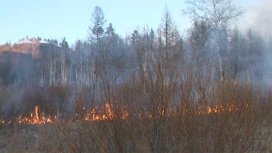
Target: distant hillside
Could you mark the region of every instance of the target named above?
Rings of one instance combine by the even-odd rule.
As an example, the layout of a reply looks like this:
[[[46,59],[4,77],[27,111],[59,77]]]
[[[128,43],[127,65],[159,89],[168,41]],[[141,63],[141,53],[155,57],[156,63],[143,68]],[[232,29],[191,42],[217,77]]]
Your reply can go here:
[[[23,83],[28,84],[31,82],[35,83],[46,84],[50,81],[50,76],[55,77],[55,78],[59,78],[59,74],[56,72],[60,71],[60,60],[59,58],[61,54],[61,48],[57,44],[57,42],[47,42],[35,39],[24,39],[13,45],[9,44],[5,44],[0,46],[0,85],[19,84]],[[52,72],[57,73],[53,76],[52,76]],[[50,65],[50,67],[47,66]]]
[[[55,41],[46,40],[42,41],[41,39],[37,39],[33,38],[34,39],[23,38],[25,39],[21,39],[19,42],[12,45],[10,44],[5,44],[0,46],[0,55],[2,55],[2,53],[7,51],[9,52],[13,52],[18,53],[27,54],[32,56],[32,58],[41,58],[42,54],[40,53],[43,52],[43,54],[47,52],[49,52],[53,50],[60,50],[60,48]]]

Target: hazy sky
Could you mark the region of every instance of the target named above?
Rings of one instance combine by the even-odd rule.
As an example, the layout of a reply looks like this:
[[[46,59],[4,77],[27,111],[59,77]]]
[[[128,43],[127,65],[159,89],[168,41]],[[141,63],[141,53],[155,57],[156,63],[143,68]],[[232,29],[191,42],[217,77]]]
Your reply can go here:
[[[7,42],[13,43],[26,36],[31,37],[37,37],[55,39],[59,40],[64,37],[65,37],[71,45],[78,39],[86,39],[88,27],[91,23],[90,20],[93,10],[96,5],[100,6],[104,12],[105,17],[108,23],[112,23],[117,33],[123,35],[130,35],[134,29],[141,28],[148,25],[150,27],[156,29],[160,23],[163,12],[166,4],[177,26],[181,32],[188,27],[189,23],[188,19],[182,15],[182,8],[184,8],[184,0],[115,0],[113,1],[105,0],[39,0],[41,1],[34,0],[6,0],[1,2],[0,15],[1,22],[0,23],[0,44]],[[244,5],[248,9],[253,3],[248,3],[249,1],[244,0],[236,1],[239,5]],[[270,1],[268,0],[260,0],[263,1]]]

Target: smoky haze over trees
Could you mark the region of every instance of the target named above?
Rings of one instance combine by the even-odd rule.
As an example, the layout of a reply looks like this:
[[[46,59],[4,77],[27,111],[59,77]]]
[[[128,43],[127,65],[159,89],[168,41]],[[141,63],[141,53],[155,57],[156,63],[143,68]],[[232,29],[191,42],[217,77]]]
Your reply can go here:
[[[248,29],[246,33],[242,32],[237,28],[231,26],[231,21],[240,17],[245,11],[233,5],[231,0],[218,0],[192,1],[188,0],[186,13],[191,17],[192,23],[186,34],[182,36],[171,16],[171,11],[166,6],[158,29],[146,28],[134,30],[125,39],[115,32],[113,25],[103,12],[102,8],[96,6],[90,16],[90,25],[85,25],[88,30],[88,37],[84,40],[78,40],[71,46],[64,37],[61,41],[37,38],[26,38],[27,42],[23,42],[16,44],[5,44],[0,47],[1,52],[0,61],[0,82],[2,90],[13,95],[1,101],[2,116],[6,116],[6,112],[20,113],[21,98],[30,99],[35,104],[41,105],[42,109],[47,111],[49,106],[54,113],[78,112],[85,107],[93,107],[104,103],[127,102],[133,107],[137,108],[138,103],[146,103],[147,108],[134,110],[143,115],[148,112],[153,112],[153,116],[164,116],[168,109],[169,101],[174,102],[182,84],[192,84],[192,89],[182,94],[187,94],[197,102],[208,93],[209,86],[218,81],[262,81],[264,72],[264,57],[271,48],[264,37],[260,35],[252,29]],[[120,91],[124,88],[131,91],[134,86],[134,99],[120,99]],[[157,108],[161,108],[160,112],[155,112]],[[41,96],[33,96],[37,93]]]
[[[240,29],[232,23],[238,19],[246,12],[233,4],[231,0],[186,0],[187,8],[183,11],[191,17],[191,25],[187,30],[185,35],[180,35],[179,27],[172,18],[171,11],[166,5],[162,13],[161,19],[157,29],[145,27],[132,30],[130,35],[123,37],[116,33],[115,26],[99,6],[95,6],[90,16],[86,40],[78,40],[73,44],[69,44],[64,36],[62,40],[23,37],[17,44],[2,44],[0,48],[0,152],[91,152],[108,153],[117,152],[148,153],[213,152],[217,153],[230,152],[238,153],[251,152],[272,152],[271,140],[272,136],[271,122],[272,118],[272,89],[268,80],[269,76],[268,55],[271,55],[272,41],[256,32],[257,29]],[[49,124],[47,125],[24,125],[26,124]]]
[[[220,48],[227,48],[226,44],[222,44],[227,37],[226,28],[227,30],[227,24],[232,20],[237,18],[243,14],[243,11],[236,7],[232,2],[232,0],[200,0],[202,1],[187,0],[186,2],[187,6],[187,10],[185,10],[185,13],[190,15],[191,18],[195,21],[203,21],[210,25],[211,30],[210,34],[213,35],[214,51],[218,58],[219,71],[221,80],[224,80],[225,76],[225,66],[226,53]]]

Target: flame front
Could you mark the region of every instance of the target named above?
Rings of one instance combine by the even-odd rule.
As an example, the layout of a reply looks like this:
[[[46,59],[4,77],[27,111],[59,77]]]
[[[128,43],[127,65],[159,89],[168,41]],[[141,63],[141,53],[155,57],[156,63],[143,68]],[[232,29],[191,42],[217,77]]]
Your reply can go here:
[[[103,111],[104,109],[103,113],[99,113],[96,108],[87,109],[83,108],[83,109],[86,113],[81,117],[83,118],[77,118],[76,121],[90,121],[107,120],[122,119],[122,120],[126,119],[129,115],[128,111],[127,111],[125,106],[119,107],[122,109],[118,111],[122,113],[118,114],[114,113],[112,105],[108,103],[107,102],[104,106]],[[13,120],[7,121],[0,119],[0,124],[6,124],[4,123],[11,124],[51,124],[55,123],[60,122],[55,115],[53,118],[51,114],[47,116],[43,113],[39,112],[39,107],[35,105],[34,112],[35,113],[30,113],[28,117],[24,117],[20,115],[16,118]],[[202,106],[195,112],[197,115],[218,114],[225,112],[232,112],[237,111],[240,109],[233,104],[232,104],[224,106],[220,105],[216,105],[212,107],[204,107]],[[150,115],[150,113],[147,113],[147,117],[149,118],[153,118],[156,116]],[[158,107],[158,111],[162,110],[161,115],[165,113],[164,109],[159,109]],[[171,116],[170,114],[166,114],[164,115]],[[248,107],[248,105],[245,106]],[[76,116],[78,116],[77,113]]]
[[[39,107],[37,106],[35,106],[34,110],[34,114],[32,113],[30,113],[29,117],[24,117],[21,115],[20,115],[13,121],[8,121],[8,124],[47,124],[54,123],[54,121],[56,118],[56,117],[53,119],[50,114],[48,117],[45,117],[44,113],[39,113]],[[6,122],[4,121],[0,122],[3,124]]]

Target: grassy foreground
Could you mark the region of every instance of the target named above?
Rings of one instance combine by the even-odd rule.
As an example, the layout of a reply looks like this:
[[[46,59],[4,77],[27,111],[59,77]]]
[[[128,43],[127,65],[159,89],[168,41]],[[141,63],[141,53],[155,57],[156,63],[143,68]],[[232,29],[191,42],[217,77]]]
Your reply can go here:
[[[0,152],[66,152],[74,152],[125,153],[159,153],[206,152],[232,152],[242,153],[249,152],[272,152],[272,120],[271,116],[272,104],[271,105],[272,95],[270,90],[260,90],[251,86],[235,86],[223,83],[216,86],[217,90],[202,100],[201,107],[192,101],[196,99],[187,98],[187,102],[173,103],[167,105],[167,109],[153,109],[145,105],[139,105],[136,107],[127,107],[129,115],[125,120],[117,117],[112,120],[96,121],[82,121],[59,123],[43,125],[1,125],[0,146]],[[197,113],[202,107],[214,105],[213,101],[222,106],[217,109],[218,114],[214,111],[208,113]],[[231,111],[223,109],[230,105],[235,105],[236,110]],[[148,108],[149,112],[145,114],[140,112]],[[113,109],[115,114],[119,114],[118,109]],[[128,95],[125,91],[123,94]]]

